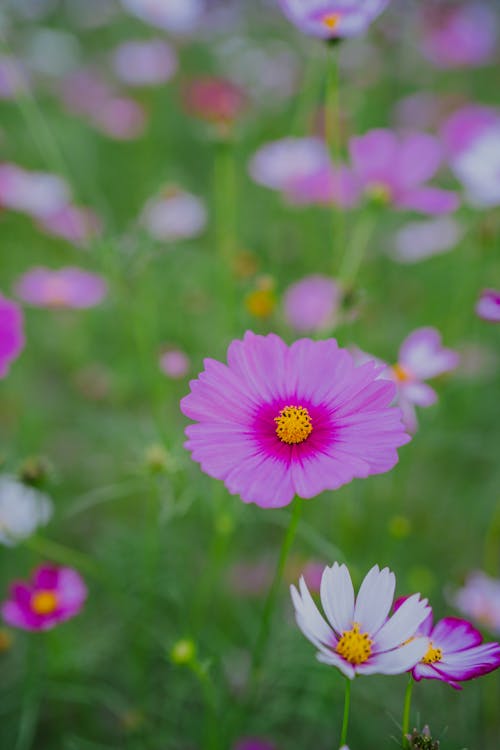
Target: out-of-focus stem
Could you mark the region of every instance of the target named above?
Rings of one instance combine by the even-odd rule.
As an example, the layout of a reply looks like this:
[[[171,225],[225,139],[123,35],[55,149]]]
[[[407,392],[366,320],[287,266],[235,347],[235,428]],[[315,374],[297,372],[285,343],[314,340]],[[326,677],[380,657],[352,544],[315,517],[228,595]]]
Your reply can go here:
[[[356,224],[349,242],[349,246],[344,249],[343,255],[338,274],[338,279],[347,286],[352,285],[355,280],[365,256],[367,248],[376,226],[376,218],[373,214],[369,213],[359,220]]]
[[[327,49],[328,53],[325,107],[325,135],[330,151],[334,168],[339,169],[341,162],[341,143],[340,104],[340,85],[339,60],[340,44],[336,43],[329,43]],[[332,208],[332,233],[333,267],[336,271],[344,240],[343,236],[344,232],[342,209],[333,203]],[[339,193],[341,188],[339,183]]]

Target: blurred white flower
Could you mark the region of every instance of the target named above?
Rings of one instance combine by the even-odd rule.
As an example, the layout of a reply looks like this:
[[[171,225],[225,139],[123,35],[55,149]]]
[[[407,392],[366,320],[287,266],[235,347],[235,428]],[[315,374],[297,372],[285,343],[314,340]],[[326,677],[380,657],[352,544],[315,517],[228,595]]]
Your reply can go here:
[[[451,217],[438,217],[429,220],[417,221],[408,223],[396,233],[394,249],[392,253],[392,257],[402,263],[413,263],[430,257],[448,252],[458,245],[462,238],[464,231],[462,225],[455,219]]]
[[[194,195],[171,186],[166,186],[160,194],[147,201],[142,213],[142,222],[151,236],[158,241],[170,241],[198,236],[205,228],[207,221],[207,211],[202,201]]]
[[[11,475],[2,475],[0,479],[0,544],[11,546],[29,537],[39,526],[47,524],[53,514],[53,505],[51,500],[47,495],[32,487],[26,486]]]
[[[451,163],[451,167],[456,176],[464,186],[470,203],[475,206],[485,208],[500,205],[500,126],[496,125],[485,132],[473,142],[471,146],[458,155]]]

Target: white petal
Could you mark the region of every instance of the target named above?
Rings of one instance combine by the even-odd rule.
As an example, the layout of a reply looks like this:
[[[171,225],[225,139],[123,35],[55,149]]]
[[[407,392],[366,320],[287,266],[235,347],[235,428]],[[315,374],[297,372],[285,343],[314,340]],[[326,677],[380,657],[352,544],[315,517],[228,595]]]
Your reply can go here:
[[[351,629],[354,615],[354,591],[351,578],[348,570],[346,566],[335,563],[331,568],[326,567],[322,575],[320,591],[322,605],[326,615],[330,623],[336,632],[340,634],[344,631]]]
[[[353,666],[335,653],[326,654],[323,650],[317,656],[318,661],[338,668],[344,675],[350,679],[354,679],[356,673]]]
[[[292,598],[295,609],[297,623],[306,637],[317,645],[317,642],[328,644],[335,642],[336,640],[333,632],[317,608],[310,594],[303,577],[301,577],[299,582],[300,594],[293,584],[290,588]]]
[[[381,628],[388,616],[393,601],[395,586],[395,576],[387,567],[382,570],[376,564],[368,573],[363,581],[357,597],[354,615],[354,621],[360,624],[361,631],[374,634]]]
[[[374,644],[374,648],[377,652],[390,650],[400,645],[410,638],[415,635],[420,625],[430,613],[430,609],[427,605],[427,599],[420,600],[420,594],[414,594],[406,600],[380,630],[376,635]]]
[[[422,659],[426,652],[428,647],[428,638],[416,638],[410,642],[391,651],[377,654],[364,664],[359,665],[356,669],[359,674],[385,674],[389,675],[402,673],[411,669]]]

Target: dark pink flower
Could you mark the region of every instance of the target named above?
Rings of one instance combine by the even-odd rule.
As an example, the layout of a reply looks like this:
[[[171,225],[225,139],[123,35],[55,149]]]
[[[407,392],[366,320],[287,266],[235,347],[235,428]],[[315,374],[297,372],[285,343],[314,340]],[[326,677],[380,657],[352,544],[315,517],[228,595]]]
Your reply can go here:
[[[277,335],[260,336],[248,331],[242,340],[234,340],[228,348],[228,365],[206,358],[205,369],[196,380],[190,382],[191,393],[180,402],[183,413],[197,423],[187,427],[187,447],[206,474],[223,481],[231,494],[239,494],[244,502],[257,504],[263,507],[280,507],[289,504],[295,495],[309,499],[328,489],[336,489],[356,478],[389,471],[398,461],[397,448],[410,440],[400,423],[400,410],[389,406],[395,395],[395,384],[378,378],[380,370],[372,361],[357,368],[349,351],[339,348],[335,339],[316,341],[301,338],[289,347]]]
[[[87,596],[87,586],[77,571],[70,568],[56,567],[45,565],[36,569],[30,582],[17,582],[11,585],[10,592],[10,599],[3,603],[1,610],[4,621],[10,626],[32,631],[48,630],[65,621],[74,617],[81,611]]]
[[[452,212],[457,209],[459,202],[456,193],[425,185],[436,173],[442,160],[442,152],[438,141],[428,134],[416,133],[398,135],[391,130],[377,129],[369,132],[363,136],[352,138],[349,146],[354,172],[366,194],[374,200],[393,205],[401,209],[413,210],[425,214],[440,214]]]
[[[475,308],[476,314],[481,318],[490,322],[500,323],[500,290],[488,289],[482,290],[482,292]]]
[[[238,85],[226,79],[209,76],[204,76],[191,81],[185,85],[183,95],[186,110],[193,115],[216,125],[229,126],[236,121],[247,107],[248,101],[245,91]]]
[[[356,0],[355,2],[342,0],[278,0],[284,13],[303,33],[326,39],[330,39],[356,36],[365,32],[373,21],[381,14],[388,4],[390,0]]]
[[[95,306],[103,300],[107,293],[107,283],[102,277],[78,268],[69,267],[56,270],[40,267],[36,267],[24,274],[17,283],[15,289],[16,293],[23,301],[35,306],[61,308],[86,308]]]
[[[16,359],[24,348],[25,342],[23,320],[23,315],[19,306],[13,301],[5,297],[0,292],[0,378],[4,377],[8,374],[11,363]]]
[[[481,65],[490,61],[494,55],[498,34],[498,19],[494,9],[483,2],[473,2],[446,7],[442,5],[437,8],[424,10],[423,19],[423,36],[421,47],[423,54],[436,66],[442,68],[456,68]]]

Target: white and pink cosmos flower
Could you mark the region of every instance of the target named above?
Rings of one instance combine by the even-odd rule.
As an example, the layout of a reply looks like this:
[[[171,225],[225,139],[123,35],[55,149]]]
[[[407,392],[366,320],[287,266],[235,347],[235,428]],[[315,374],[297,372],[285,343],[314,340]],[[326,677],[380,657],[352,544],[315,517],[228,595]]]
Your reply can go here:
[[[473,571],[467,578],[463,587],[457,591],[452,598],[453,605],[461,612],[472,619],[481,626],[496,634],[500,634],[500,580],[492,578],[481,571]]]
[[[283,12],[296,27],[303,33],[325,39],[332,39],[357,36],[365,32],[373,21],[381,14],[388,4],[390,0],[279,0],[279,4]]]
[[[486,289],[482,291],[475,308],[476,315],[481,318],[489,322],[498,323],[500,322],[500,290],[490,289]]]
[[[324,617],[315,604],[303,578],[299,581],[299,589],[291,585],[291,593],[298,625],[307,639],[317,647],[317,660],[339,669],[347,678],[352,679],[357,675],[382,674],[391,675],[403,673],[413,668],[424,656],[428,647],[427,638],[415,636],[430,612],[427,601],[416,594],[406,600],[390,618],[396,583],[395,575],[387,568],[381,569],[376,564],[364,578],[356,598],[352,582],[347,566],[335,563],[330,567],[326,567],[322,576],[320,594]]]

